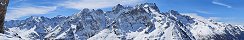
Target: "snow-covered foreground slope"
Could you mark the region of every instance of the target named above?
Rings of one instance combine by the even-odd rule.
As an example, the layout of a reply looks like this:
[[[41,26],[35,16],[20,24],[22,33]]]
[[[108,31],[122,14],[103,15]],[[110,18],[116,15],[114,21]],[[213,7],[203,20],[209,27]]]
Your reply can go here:
[[[202,17],[196,15],[188,14],[180,15],[177,11],[171,10],[167,12],[160,12],[156,4],[152,3],[143,3],[145,4],[140,4],[134,7],[125,7],[119,4],[114,7],[113,7],[112,11],[107,11],[105,12],[100,9],[95,10],[93,9],[86,9],[86,8],[81,11],[80,12],[70,16],[58,16],[53,18],[39,17],[35,17],[33,16],[24,20],[19,20],[7,21],[5,22],[6,29],[7,34],[0,34],[0,37],[2,37],[5,39],[57,39],[78,40],[149,40],[156,40],[154,39],[161,40],[208,40],[212,39],[219,40],[223,39],[224,40],[233,40],[231,39],[240,40],[244,40],[244,37],[243,26],[227,24],[219,22],[216,22],[212,20],[206,19]]]
[[[35,39],[39,36],[37,32],[35,31],[36,27],[34,27],[28,30],[26,29],[21,29],[17,27],[12,27],[14,28],[9,28],[5,33],[5,34],[0,33],[0,37],[1,39],[0,40],[28,40]]]

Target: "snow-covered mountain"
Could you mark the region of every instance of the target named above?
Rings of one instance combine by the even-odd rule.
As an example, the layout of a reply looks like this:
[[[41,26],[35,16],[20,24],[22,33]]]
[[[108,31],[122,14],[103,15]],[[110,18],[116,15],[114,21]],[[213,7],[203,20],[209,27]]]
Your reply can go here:
[[[93,10],[95,9],[88,9],[86,8],[79,12],[70,16],[59,16],[52,18],[33,16],[24,20],[18,20],[6,21],[4,26],[8,29],[5,29],[6,34],[0,34],[0,37],[4,39],[24,39],[28,40],[35,39],[55,39],[76,40],[149,40],[201,40],[208,40],[212,39],[219,40],[244,40],[244,30],[243,26],[238,25],[224,24],[226,23],[216,22],[199,16],[188,14],[183,14],[185,15],[180,14],[176,11],[172,10],[170,10],[167,12],[160,12],[158,8],[155,3],[142,3],[144,4],[139,4],[134,7],[124,6],[123,6],[119,4],[113,7],[112,11],[108,11],[104,12],[103,10],[99,9]]]

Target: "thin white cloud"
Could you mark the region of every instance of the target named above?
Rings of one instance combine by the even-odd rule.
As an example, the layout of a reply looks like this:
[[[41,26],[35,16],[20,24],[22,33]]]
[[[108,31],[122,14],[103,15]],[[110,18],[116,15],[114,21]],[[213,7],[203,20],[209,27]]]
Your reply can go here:
[[[215,13],[211,13],[207,11],[197,10],[196,12],[200,13],[209,14],[213,14]]]
[[[27,1],[25,0],[14,0],[10,1],[14,4],[17,3],[24,1]]]
[[[219,17],[210,17],[207,19],[217,20],[221,20],[221,18]]]
[[[223,22],[229,24],[240,25],[244,25],[243,21],[244,23],[244,21],[241,20],[244,20],[243,18],[235,17],[206,17],[200,16],[196,13],[181,13],[181,14],[190,16],[191,17],[198,19],[207,21],[207,19],[210,19],[216,21]]]
[[[206,21],[206,18],[198,15],[197,13],[181,13],[182,15],[186,15],[191,17],[194,18],[199,19],[197,20],[202,20]]]
[[[114,6],[118,4],[126,5],[137,4],[141,2],[143,0],[65,0],[64,2],[58,3],[57,2],[56,6],[35,6],[32,4],[27,4],[14,7],[9,7],[7,12],[6,17],[5,19],[8,20],[15,20],[22,17],[27,16],[38,15],[43,14],[47,14],[52,11],[56,10],[57,7],[62,7],[76,9],[81,10],[79,9],[87,8],[94,9],[101,8],[105,8]],[[24,0],[19,0],[15,1],[16,3],[22,1],[26,1]]]
[[[214,1],[212,1],[212,3],[217,5],[224,6],[228,8],[232,8],[232,6],[222,3]]]
[[[243,21],[244,22],[243,20],[242,22],[243,18],[235,17],[209,17],[209,19],[214,19],[212,20],[220,21],[232,24],[237,25],[244,25]]]
[[[45,14],[49,13],[48,12],[56,10],[57,7],[53,6],[26,6],[28,7],[23,7],[11,8],[7,11],[6,18],[4,19],[9,20],[15,20],[21,17],[34,15]]]
[[[71,8],[81,10],[79,9],[88,8],[92,9],[105,8],[114,6],[118,4],[126,5],[137,4],[141,2],[142,1],[144,0],[77,0],[79,1],[76,0],[74,1],[67,1],[63,3],[60,3],[59,5],[64,7],[67,8]]]

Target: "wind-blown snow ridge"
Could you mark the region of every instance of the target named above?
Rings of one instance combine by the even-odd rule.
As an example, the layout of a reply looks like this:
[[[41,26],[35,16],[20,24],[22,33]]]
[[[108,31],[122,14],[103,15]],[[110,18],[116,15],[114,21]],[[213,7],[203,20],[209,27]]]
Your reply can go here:
[[[208,20],[199,16],[195,15],[182,15],[177,12],[178,11],[171,10],[167,12],[160,12],[158,8],[155,3],[145,3],[137,5],[134,7],[126,7],[122,5],[119,4],[114,7],[113,7],[112,11],[108,11],[104,12],[103,10],[99,9],[93,10],[95,9],[88,9],[86,8],[79,12],[70,16],[58,16],[53,18],[39,17],[33,17],[35,16],[25,19],[27,20],[18,20],[6,21],[5,27],[9,29],[5,30],[10,33],[2,34],[0,34],[0,37],[2,37],[5,39],[27,39],[25,40],[32,39],[54,39],[75,40],[208,40],[212,39],[219,40],[223,39],[224,40],[233,40],[231,39],[240,40],[244,40],[243,30],[244,30],[243,26],[238,26],[216,22],[212,20]],[[18,28],[19,30],[30,31],[28,34],[17,33],[18,34],[16,37],[16,31],[10,32],[14,29],[12,28]],[[33,38],[28,38],[30,37],[35,37]]]

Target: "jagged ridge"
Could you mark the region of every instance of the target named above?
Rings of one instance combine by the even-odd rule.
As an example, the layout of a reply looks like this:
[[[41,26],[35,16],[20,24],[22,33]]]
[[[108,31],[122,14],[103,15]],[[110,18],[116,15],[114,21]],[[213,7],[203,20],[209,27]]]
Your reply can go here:
[[[217,39],[225,39],[229,40],[234,39],[239,40],[243,40],[243,26],[235,26],[228,24],[226,24],[215,22],[211,20],[206,20],[206,19],[193,16],[179,14],[177,11],[171,10],[167,12],[162,12],[161,14],[155,3],[143,3],[145,4],[140,4],[134,7],[125,7],[119,4],[114,7],[113,7],[112,11],[108,11],[104,12],[103,10],[99,9],[96,10],[92,9],[88,9],[86,8],[81,11],[80,12],[70,16],[64,17],[66,16],[58,16],[53,18],[39,17],[35,17],[33,16],[24,20],[18,20],[6,21],[5,24],[6,28],[19,27],[17,28],[24,29],[32,29],[30,28],[35,27],[39,28],[35,30],[39,36],[35,35],[32,36],[38,36],[34,38],[32,39],[71,39],[86,40],[86,39],[90,40],[94,40],[98,39],[105,40],[111,39],[112,40],[119,39],[124,40],[124,39],[128,40],[131,39],[135,40],[144,39],[149,39],[154,40],[152,39],[166,40],[170,40],[174,39],[179,40],[192,40]]]

